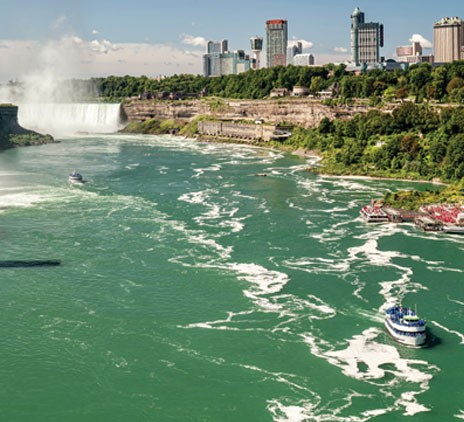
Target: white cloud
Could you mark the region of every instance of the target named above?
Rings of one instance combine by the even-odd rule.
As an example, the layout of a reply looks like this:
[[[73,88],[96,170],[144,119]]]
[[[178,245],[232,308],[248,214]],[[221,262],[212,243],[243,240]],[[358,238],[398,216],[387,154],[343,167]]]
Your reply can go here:
[[[334,50],[334,52],[339,53],[348,53],[348,49],[344,47],[335,47]]]
[[[288,46],[292,46],[298,44],[296,43],[301,43],[302,45],[303,50],[310,49],[312,48],[314,44],[311,42],[303,39],[299,39],[293,38],[293,39],[288,41]]]
[[[0,60],[0,85],[10,80],[31,81],[32,85],[36,84],[45,88],[36,90],[37,94],[45,97],[54,81],[73,78],[86,78],[113,75],[139,75],[156,76],[161,74],[168,75],[183,73],[200,74],[202,70],[202,52],[194,49],[186,50],[165,44],[133,43],[122,43],[114,44],[107,40],[97,40],[87,41],[75,36],[47,42],[12,40],[0,40],[1,49]]]
[[[423,49],[429,49],[433,48],[433,46],[432,42],[426,39],[426,38],[419,34],[413,34],[411,38],[408,40],[411,42],[419,42]]]
[[[180,37],[183,44],[191,45],[195,47],[201,47],[205,48],[207,44],[207,40],[203,37],[198,36],[194,36],[187,34],[182,34]]]
[[[94,29],[91,31],[92,35],[98,35],[99,33],[99,31],[95,29]]]
[[[116,51],[119,49],[118,45],[114,44],[107,40],[101,40],[103,41],[96,40],[92,40],[89,44],[91,50],[97,53],[101,53],[106,54],[110,51]]]
[[[67,21],[67,17],[65,15],[61,15],[50,24],[50,28],[54,30],[58,30],[58,29],[62,28]]]

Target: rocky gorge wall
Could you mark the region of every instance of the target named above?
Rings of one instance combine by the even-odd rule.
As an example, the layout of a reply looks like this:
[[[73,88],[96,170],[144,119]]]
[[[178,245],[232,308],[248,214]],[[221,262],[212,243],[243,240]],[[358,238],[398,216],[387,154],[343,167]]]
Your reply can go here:
[[[20,146],[33,145],[53,142],[53,138],[49,135],[43,135],[33,131],[21,127],[18,122],[18,106],[7,104],[9,105],[0,105],[0,150]]]
[[[131,100],[123,103],[122,108],[129,122],[153,119],[190,121],[196,117],[206,115],[221,120],[237,121],[252,120],[261,120],[267,123],[275,124],[284,122],[307,128],[316,127],[324,117],[331,119],[339,118],[348,119],[358,112],[365,112],[369,110],[365,107],[360,106],[340,107],[332,107],[322,104],[319,100],[309,99],[285,98],[266,100],[227,100],[206,98],[199,100],[158,101],[154,100]]]

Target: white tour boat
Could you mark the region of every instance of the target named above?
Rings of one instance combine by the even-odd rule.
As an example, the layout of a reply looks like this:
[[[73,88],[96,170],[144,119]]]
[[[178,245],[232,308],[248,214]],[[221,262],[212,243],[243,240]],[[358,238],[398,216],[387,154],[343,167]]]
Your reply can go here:
[[[71,183],[84,183],[83,176],[75,170],[73,170],[73,171],[68,177],[68,181]]]
[[[419,347],[425,344],[426,340],[426,321],[418,317],[416,311],[410,308],[399,306],[394,306],[387,309],[385,313],[385,326],[394,339],[403,344],[415,347]]]
[[[389,218],[387,214],[381,208],[373,206],[374,205],[367,205],[363,207],[362,207],[360,211],[360,213],[362,217],[366,222],[371,223],[380,223],[389,222]]]
[[[443,227],[443,231],[447,233],[456,234],[464,234],[464,225],[460,224],[461,225],[444,225]]]

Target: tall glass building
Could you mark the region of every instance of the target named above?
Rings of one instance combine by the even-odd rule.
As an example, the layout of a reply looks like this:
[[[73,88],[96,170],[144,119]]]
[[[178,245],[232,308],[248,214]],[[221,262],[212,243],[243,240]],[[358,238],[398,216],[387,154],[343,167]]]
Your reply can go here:
[[[217,76],[241,73],[251,69],[252,62],[249,57],[245,54],[243,50],[240,50],[232,52],[228,51],[228,40],[223,40],[218,42],[209,41],[207,44],[207,53],[203,57],[203,73],[205,77]]]
[[[266,21],[265,30],[266,28],[266,49],[267,67],[271,67],[280,65],[285,67],[287,62],[286,56],[288,39],[288,29],[287,20],[277,19],[275,20],[270,20]]]
[[[380,52],[380,47],[383,47],[384,43],[384,28],[382,24],[372,22],[366,23],[364,13],[358,8],[356,8],[351,16],[351,41],[352,61],[356,66],[365,63],[378,63],[381,61]]]

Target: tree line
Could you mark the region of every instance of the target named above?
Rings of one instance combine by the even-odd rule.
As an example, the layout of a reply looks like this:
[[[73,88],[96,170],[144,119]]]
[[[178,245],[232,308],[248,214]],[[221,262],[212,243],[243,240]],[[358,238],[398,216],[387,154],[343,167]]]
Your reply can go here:
[[[305,86],[315,95],[322,90],[331,89],[335,97],[345,102],[355,98],[365,98],[373,102],[399,100],[412,97],[419,103],[425,101],[451,102],[464,103],[464,60],[455,62],[434,67],[430,63],[415,64],[406,69],[397,69],[393,71],[371,70],[357,74],[347,71],[345,65],[330,64],[319,67],[292,66],[267,68],[252,70],[236,75],[228,75],[217,77],[204,77],[199,75],[183,74],[162,78],[150,78],[146,76],[111,76],[104,78],[93,78],[89,81],[99,96],[107,100],[120,99],[137,96],[145,92],[153,93],[166,92],[179,92],[187,96],[197,96],[201,94],[226,98],[247,99],[260,99],[268,97],[274,88],[285,88],[290,90],[295,86]]]

